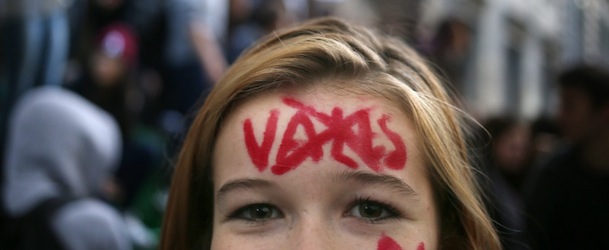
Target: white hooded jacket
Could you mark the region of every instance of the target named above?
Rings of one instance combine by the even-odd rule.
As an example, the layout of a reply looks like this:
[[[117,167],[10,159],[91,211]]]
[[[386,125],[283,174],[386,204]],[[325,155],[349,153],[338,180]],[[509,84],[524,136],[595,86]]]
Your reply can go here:
[[[60,208],[50,222],[60,241],[69,249],[130,249],[130,245],[122,218],[115,209],[103,202],[94,198],[96,194],[101,193],[103,182],[112,172],[116,166],[120,155],[121,143],[119,128],[111,116],[81,97],[69,91],[56,87],[44,87],[30,91],[17,103],[10,119],[4,168],[5,176],[3,191],[3,203],[9,216],[16,217],[22,216],[47,199],[60,196],[83,197]]]

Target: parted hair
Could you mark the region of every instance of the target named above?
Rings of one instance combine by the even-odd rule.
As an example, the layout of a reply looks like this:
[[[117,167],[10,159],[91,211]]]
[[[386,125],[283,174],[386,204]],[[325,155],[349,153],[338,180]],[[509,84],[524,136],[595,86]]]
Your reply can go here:
[[[464,116],[455,106],[453,101],[438,78],[415,51],[400,40],[373,30],[333,18],[322,18],[270,35],[246,51],[230,68],[209,95],[191,125],[179,155],[174,171],[161,237],[161,249],[209,249],[213,232],[213,211],[214,205],[212,156],[218,133],[224,120],[239,103],[258,94],[285,88],[304,88],[323,85],[386,98],[394,103],[413,123],[426,168],[433,187],[440,221],[439,228],[439,249],[501,249],[499,239],[484,206],[474,170],[469,163],[464,128]]]

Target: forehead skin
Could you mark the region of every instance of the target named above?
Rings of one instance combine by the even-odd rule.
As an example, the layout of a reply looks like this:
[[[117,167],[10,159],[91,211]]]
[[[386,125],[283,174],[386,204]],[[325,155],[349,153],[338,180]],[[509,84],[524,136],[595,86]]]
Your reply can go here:
[[[437,237],[437,225],[436,212],[431,185],[418,146],[418,141],[411,124],[404,114],[389,101],[381,98],[350,93],[343,91],[315,88],[305,91],[281,91],[257,96],[240,104],[225,120],[218,136],[213,156],[214,197],[225,183],[239,179],[260,179],[268,181],[281,189],[276,197],[290,197],[282,200],[291,205],[312,208],[314,204],[331,204],[336,197],[340,197],[341,188],[335,177],[345,172],[356,171],[393,176],[408,184],[416,194],[411,210],[412,225],[403,226],[417,233],[404,232],[390,227],[382,228],[389,234],[394,231],[396,241],[408,244],[402,246],[407,249],[414,248],[423,241],[427,249],[435,249]],[[396,143],[387,136],[387,129],[399,137],[405,146],[407,156],[404,166],[399,168],[389,168],[383,163],[380,169],[374,169],[354,150],[345,144],[341,151],[347,157],[355,161],[357,166],[353,168],[337,160],[332,151],[332,140],[326,142],[321,146],[322,154],[318,160],[314,160],[312,156],[285,172],[278,174],[273,171],[273,166],[278,161],[277,156],[290,122],[299,110],[287,104],[286,100],[295,101],[308,107],[319,113],[330,115],[338,109],[342,111],[343,118],[362,110],[368,110],[370,128],[372,132],[372,146],[384,146],[384,152],[389,153],[396,148]],[[249,120],[255,139],[255,147],[264,147],[265,129],[272,113],[276,113],[277,125],[274,139],[268,153],[268,163],[262,168],[252,161],[245,138],[244,126]],[[218,205],[216,200],[214,218],[214,231],[212,247],[224,248],[223,243],[232,242],[230,246],[238,248],[241,238],[237,237],[231,238],[231,228],[222,224],[218,214]],[[303,143],[308,140],[305,130],[301,124],[293,134],[294,142]],[[320,133],[329,127],[314,118],[310,118],[316,133]],[[353,129],[357,134],[362,132],[361,126],[353,126],[341,129]],[[379,122],[383,117],[387,117],[385,131]],[[381,234],[380,230],[374,237],[375,241]],[[418,235],[417,239],[410,239],[411,235]],[[345,195],[354,195],[346,191]],[[263,199],[272,199],[265,195]],[[254,248],[253,242],[248,243]]]

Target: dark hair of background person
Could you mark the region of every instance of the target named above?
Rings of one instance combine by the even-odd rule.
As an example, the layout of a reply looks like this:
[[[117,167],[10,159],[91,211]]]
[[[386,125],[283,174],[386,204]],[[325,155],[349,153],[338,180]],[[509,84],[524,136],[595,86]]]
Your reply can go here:
[[[607,71],[595,66],[582,64],[571,68],[562,73],[558,78],[558,83],[560,87],[567,88],[576,88],[585,92],[590,98],[594,107],[599,107],[608,103],[609,103],[609,74]]]

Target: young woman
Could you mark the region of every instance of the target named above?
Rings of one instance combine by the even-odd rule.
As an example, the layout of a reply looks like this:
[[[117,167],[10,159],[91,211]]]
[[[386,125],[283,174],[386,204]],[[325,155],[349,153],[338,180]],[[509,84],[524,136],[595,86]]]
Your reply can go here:
[[[465,141],[458,111],[437,78],[411,48],[396,39],[335,19],[319,19],[269,37],[246,52],[238,59],[211,93],[192,124],[175,169],[162,235],[161,249],[496,249],[500,248],[497,236],[481,200],[473,169],[468,165]]]

